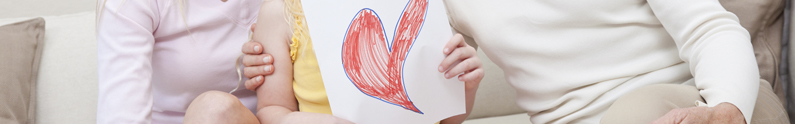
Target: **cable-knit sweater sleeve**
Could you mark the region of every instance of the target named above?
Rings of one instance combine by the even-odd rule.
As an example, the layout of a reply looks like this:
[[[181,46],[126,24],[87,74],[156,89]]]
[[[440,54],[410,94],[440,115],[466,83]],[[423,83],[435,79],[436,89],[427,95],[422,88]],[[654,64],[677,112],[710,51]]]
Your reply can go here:
[[[680,58],[688,64],[695,79],[696,86],[710,108],[724,102],[731,103],[738,107],[744,116],[747,123],[750,123],[758,93],[759,81],[759,73],[753,52],[748,31],[741,27],[738,17],[732,13],[725,10],[717,0],[647,0],[654,13],[677,44]]]

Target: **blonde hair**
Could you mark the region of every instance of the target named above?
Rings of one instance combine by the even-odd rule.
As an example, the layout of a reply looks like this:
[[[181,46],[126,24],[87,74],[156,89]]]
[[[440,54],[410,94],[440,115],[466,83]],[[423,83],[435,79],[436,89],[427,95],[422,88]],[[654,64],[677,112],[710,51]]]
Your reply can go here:
[[[306,57],[302,55],[296,55],[306,52],[306,44],[301,44],[311,42],[311,40],[302,5],[301,0],[284,0],[285,15],[285,19],[290,26],[292,31],[290,48],[298,50],[299,46],[302,51],[299,53],[293,50],[290,51],[293,60],[296,60],[296,56]]]
[[[301,0],[284,0],[284,9],[286,22],[292,26],[290,27],[297,26],[294,24],[297,20],[295,19],[302,19],[298,21],[304,22],[306,21],[302,18],[299,18],[304,16],[303,9],[301,4]],[[294,29],[290,31],[292,31],[295,29],[293,28]]]

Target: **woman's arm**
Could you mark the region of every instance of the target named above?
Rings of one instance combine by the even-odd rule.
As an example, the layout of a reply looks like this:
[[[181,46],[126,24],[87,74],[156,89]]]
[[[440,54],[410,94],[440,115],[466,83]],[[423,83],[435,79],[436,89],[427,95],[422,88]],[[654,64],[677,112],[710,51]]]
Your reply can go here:
[[[97,56],[98,88],[97,123],[102,124],[131,123],[142,124],[151,123],[151,109],[153,105],[153,100],[151,84],[152,70],[151,58],[153,50],[154,40],[152,33],[157,19],[152,10],[156,10],[152,2],[144,1],[128,1],[124,3],[120,0],[98,0],[99,14],[97,24]]]
[[[283,0],[268,0],[263,3],[260,10],[256,27],[255,26],[254,40],[260,42],[263,47],[263,53],[270,54],[273,58],[273,74],[265,76],[266,81],[256,90],[258,98],[257,110],[257,116],[261,123],[265,124],[284,123],[330,123],[347,122],[343,120],[327,114],[323,114],[302,112],[298,112],[298,105],[293,90],[292,62],[289,54],[289,50],[288,42],[292,33],[290,32],[291,26],[285,21],[284,4]]]
[[[675,41],[679,51],[680,58],[689,64],[696,83],[696,87],[700,89],[700,93],[710,108],[725,103],[736,106],[745,118],[745,122],[750,122],[754,108],[758,91],[760,76],[750,40],[749,33],[740,24],[737,16],[725,10],[717,0],[647,0],[649,5],[663,26]],[[731,109],[731,107],[719,107]]]

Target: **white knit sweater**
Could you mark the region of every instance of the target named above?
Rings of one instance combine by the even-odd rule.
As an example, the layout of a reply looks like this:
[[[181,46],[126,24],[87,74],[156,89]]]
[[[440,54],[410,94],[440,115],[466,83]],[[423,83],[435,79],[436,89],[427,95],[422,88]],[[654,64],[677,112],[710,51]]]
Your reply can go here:
[[[747,121],[751,120],[758,90],[759,74],[748,32],[740,25],[737,17],[723,8],[717,0],[517,0],[446,0],[451,20],[451,25],[460,33],[472,37],[491,60],[504,70],[507,81],[517,90],[518,104],[529,113],[532,123],[598,123],[603,114],[618,97],[634,89],[652,84],[693,82],[710,107],[725,102],[731,103],[738,107]]]

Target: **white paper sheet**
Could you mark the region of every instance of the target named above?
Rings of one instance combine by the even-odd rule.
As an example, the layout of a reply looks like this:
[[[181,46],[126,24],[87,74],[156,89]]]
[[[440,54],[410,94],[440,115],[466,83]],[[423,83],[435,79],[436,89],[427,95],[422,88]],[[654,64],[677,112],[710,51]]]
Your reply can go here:
[[[465,113],[464,83],[454,79],[444,79],[443,74],[436,71],[444,56],[441,49],[452,36],[443,2],[439,0],[416,1],[404,0],[303,0],[303,6],[306,17],[310,35],[312,39],[331,107],[334,116],[349,120],[355,123],[366,124],[376,123],[381,124],[393,123],[404,124],[434,123],[449,117]],[[379,56],[397,54],[400,50],[391,50],[393,46],[394,35],[399,35],[402,39],[411,38],[412,33],[405,33],[395,34],[397,26],[407,26],[404,31],[411,31],[412,27],[421,27],[413,43],[409,48],[402,66],[387,66],[396,67],[389,71],[385,63],[394,63],[399,60],[399,55],[387,57]],[[362,26],[360,21],[372,21],[373,17],[380,20],[382,30],[373,31],[375,35],[362,34],[360,28],[350,28]],[[416,19],[422,12],[417,7],[426,2],[427,6],[424,17],[421,26],[409,25],[418,23],[407,23],[399,25],[399,19],[407,20]],[[345,48],[344,42],[348,41],[352,43],[367,42],[367,39],[385,39],[384,44],[373,43]],[[375,83],[391,77],[394,79],[383,85]],[[402,69],[402,73],[398,75],[394,73],[374,73],[378,72],[401,71],[395,69]],[[349,52],[345,55],[342,49],[355,49],[360,51]],[[404,12],[414,13],[406,18],[401,18]],[[410,103],[401,102],[400,98],[406,96]],[[388,91],[381,87],[397,86]],[[377,94],[390,91],[394,95],[389,95]],[[343,63],[343,57],[348,64],[348,69]],[[394,85],[401,80],[403,86]],[[406,95],[399,94],[401,88]],[[372,61],[357,61],[353,60],[374,60]],[[370,62],[364,66],[360,63]],[[394,78],[394,76],[402,76],[402,78]],[[357,83],[353,80],[362,80]]]

